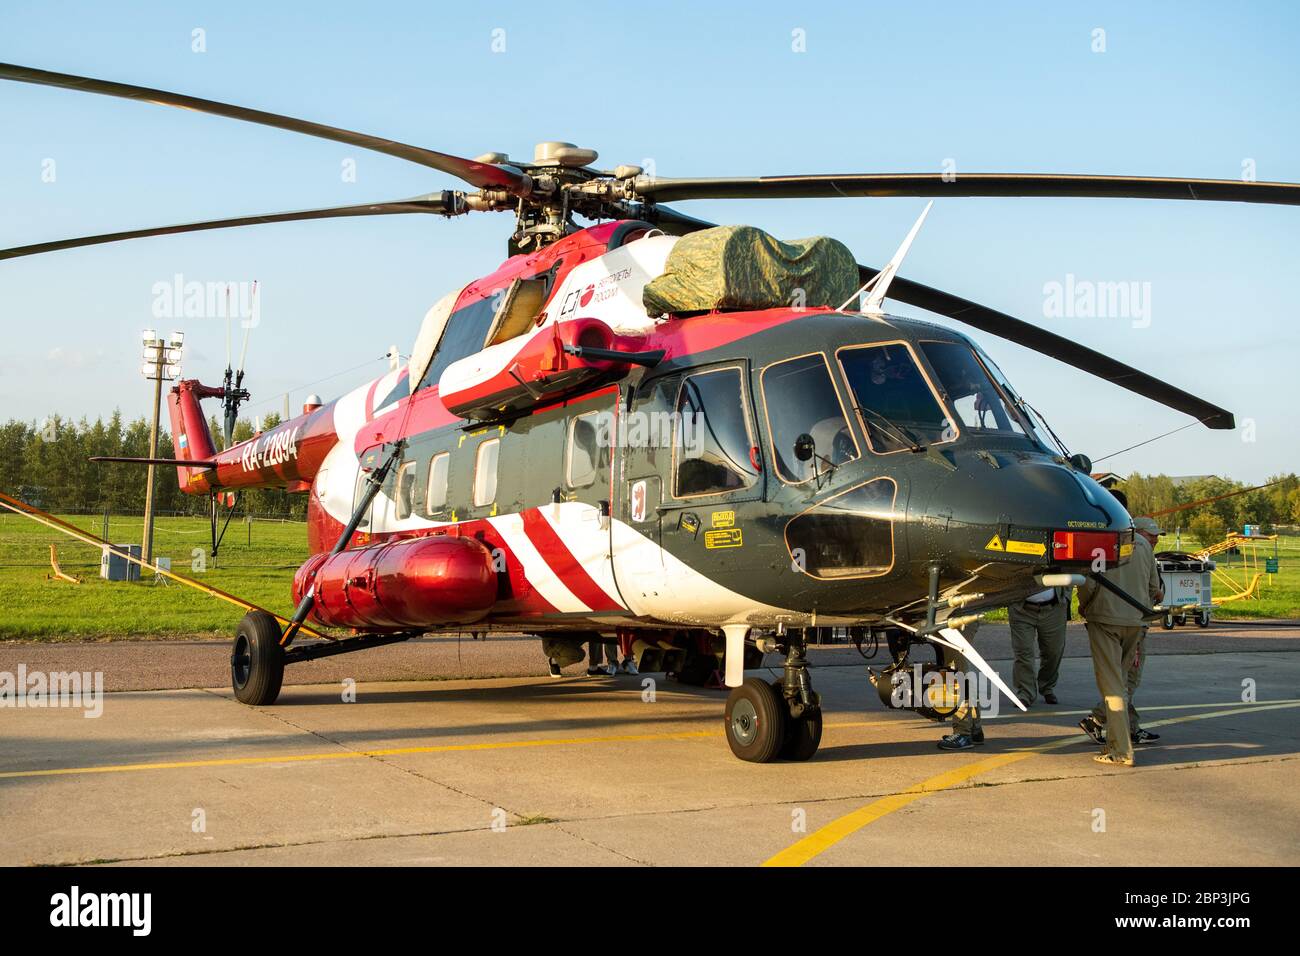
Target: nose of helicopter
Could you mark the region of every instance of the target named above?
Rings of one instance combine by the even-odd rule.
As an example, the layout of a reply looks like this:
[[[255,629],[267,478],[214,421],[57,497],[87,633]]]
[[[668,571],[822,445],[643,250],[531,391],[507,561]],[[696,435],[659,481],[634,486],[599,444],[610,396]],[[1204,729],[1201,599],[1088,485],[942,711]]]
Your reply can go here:
[[[1093,479],[1055,460],[1033,458],[1024,460],[986,451],[958,457],[954,468],[922,502],[914,501],[908,525],[921,533],[911,541],[913,555],[924,554],[928,560],[951,560],[955,554],[965,554],[977,561],[990,560],[1047,565],[1059,558],[1060,534],[1121,531],[1130,527],[1130,518],[1116,499]]]

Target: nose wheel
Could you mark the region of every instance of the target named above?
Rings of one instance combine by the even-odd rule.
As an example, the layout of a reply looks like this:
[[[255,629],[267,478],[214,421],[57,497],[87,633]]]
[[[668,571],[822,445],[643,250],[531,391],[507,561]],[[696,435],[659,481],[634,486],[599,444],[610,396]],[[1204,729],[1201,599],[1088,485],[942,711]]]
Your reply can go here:
[[[772,686],[760,678],[750,676],[738,687],[732,689],[727,700],[724,716],[728,744],[736,757],[749,762],[765,763],[776,759],[785,741],[786,717],[784,700],[780,698]]]
[[[733,688],[728,697],[724,717],[726,736],[732,753],[743,761],[764,763],[779,759],[801,761],[811,759],[820,747],[823,725],[820,697],[811,688],[802,640],[792,640],[788,649],[784,679],[770,683],[758,677],[747,677],[741,686]]]

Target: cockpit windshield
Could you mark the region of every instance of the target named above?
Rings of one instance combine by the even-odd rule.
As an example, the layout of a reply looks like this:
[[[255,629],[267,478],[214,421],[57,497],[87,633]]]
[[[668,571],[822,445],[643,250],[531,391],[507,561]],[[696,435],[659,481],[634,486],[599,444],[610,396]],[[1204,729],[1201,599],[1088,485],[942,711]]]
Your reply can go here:
[[[880,453],[919,448],[955,439],[956,434],[909,348],[902,343],[843,348],[838,355],[872,449]]]
[[[934,370],[945,398],[957,417],[958,428],[1021,435],[1032,433],[1032,426],[1021,410],[1014,405],[1003,390],[997,385],[984,365],[967,344],[942,341],[921,342],[920,347]]]

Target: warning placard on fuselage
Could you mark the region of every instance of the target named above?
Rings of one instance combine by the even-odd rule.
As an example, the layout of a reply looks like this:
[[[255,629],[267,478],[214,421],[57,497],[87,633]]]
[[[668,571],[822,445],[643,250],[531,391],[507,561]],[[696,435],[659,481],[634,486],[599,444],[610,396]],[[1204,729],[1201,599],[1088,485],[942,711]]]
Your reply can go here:
[[[705,547],[709,549],[730,548],[743,547],[742,529],[735,527],[730,528],[707,530],[704,535]]]

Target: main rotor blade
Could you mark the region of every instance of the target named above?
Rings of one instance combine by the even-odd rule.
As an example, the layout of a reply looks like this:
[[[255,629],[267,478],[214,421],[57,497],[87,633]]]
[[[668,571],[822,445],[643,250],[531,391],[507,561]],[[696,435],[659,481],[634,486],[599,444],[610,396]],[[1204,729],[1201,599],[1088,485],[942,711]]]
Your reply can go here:
[[[1172,385],[1059,335],[995,310],[907,279],[895,276],[890,287],[888,297],[944,316],[1036,351],[1191,416],[1213,429],[1231,429],[1236,426],[1232,413]],[[863,284],[875,276],[879,270],[859,265],[859,272]]]
[[[450,190],[404,200],[249,216],[156,227],[39,243],[0,250],[0,260],[60,250],[137,238],[193,232],[269,223],[319,219],[421,213],[453,216],[466,211],[462,195]]]
[[[273,127],[364,148],[403,159],[453,175],[479,188],[504,188],[513,194],[524,195],[531,189],[531,179],[517,171],[368,135],[295,118],[161,90],[43,70],[0,62],[0,78],[31,84],[69,89],[182,108]]]
[[[694,199],[882,197],[1034,197],[1132,198],[1248,202],[1300,205],[1300,184],[1269,182],[1151,177],[978,173],[963,174],[919,173],[911,174],[838,174],[727,178],[636,179],[631,186],[638,198],[667,202]]]

